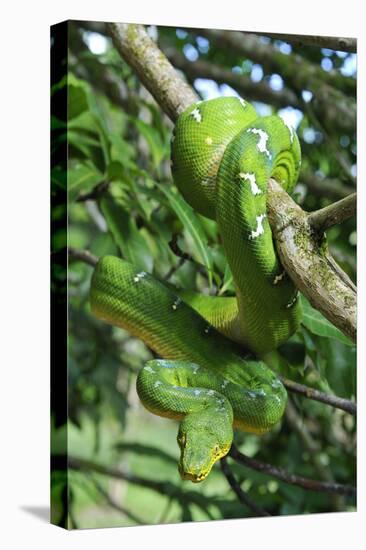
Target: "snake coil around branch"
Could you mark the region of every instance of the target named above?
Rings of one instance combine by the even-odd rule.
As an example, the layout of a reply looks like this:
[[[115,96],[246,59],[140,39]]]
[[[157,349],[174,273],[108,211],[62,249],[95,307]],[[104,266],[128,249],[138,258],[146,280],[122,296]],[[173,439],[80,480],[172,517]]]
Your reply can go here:
[[[301,163],[299,142],[295,131],[276,116],[260,117],[246,100],[232,97],[199,102],[192,105],[179,116],[172,137],[172,172],[176,185],[189,204],[202,215],[216,220],[235,285],[236,297],[228,298],[202,296],[172,290],[145,272],[141,272],[124,260],[109,256],[99,259],[92,278],[90,300],[93,313],[106,322],[123,328],[144,341],[162,358],[147,363],[137,377],[137,392],[144,406],[155,414],[179,420],[178,442],[181,450],[179,469],[182,478],[198,482],[206,478],[215,462],[229,452],[233,438],[233,429],[259,433],[266,432],[279,422],[285,410],[287,394],[281,381],[260,358],[286,341],[298,329],[301,319],[301,309],[296,288],[284,270],[276,254],[266,210],[267,181],[273,176],[289,193],[295,185]]]

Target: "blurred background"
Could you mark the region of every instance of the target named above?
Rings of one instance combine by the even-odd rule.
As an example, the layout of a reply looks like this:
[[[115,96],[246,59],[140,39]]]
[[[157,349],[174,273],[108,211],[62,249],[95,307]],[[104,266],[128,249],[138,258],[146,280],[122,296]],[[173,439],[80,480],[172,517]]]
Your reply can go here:
[[[50,89],[54,101],[67,91],[68,105],[67,123],[54,110],[52,118],[52,192],[68,189],[68,246],[98,256],[108,254],[120,256],[167,283],[213,295],[230,296],[235,292],[215,223],[195,213],[173,189],[169,159],[172,124],[126,63],[117,55],[103,23],[68,22],[68,57],[64,76]],[[56,413],[52,417],[52,446],[54,458],[61,457],[67,440],[69,459],[68,476],[54,468],[52,475],[53,520],[70,528],[83,528],[153,524],[254,516],[253,511],[238,500],[218,464],[202,485],[181,481],[177,469],[179,450],[176,441],[177,423],[148,414],[139,401],[135,389],[136,372],[153,356],[149,348],[126,332],[103,324],[90,314],[88,296],[92,267],[75,254],[70,257],[67,277],[68,299],[68,423]],[[147,32],[202,98],[239,95],[252,102],[260,115],[276,113],[296,128],[302,147],[303,165],[293,197],[307,211],[318,209],[356,191],[356,54],[301,44],[300,40],[238,32],[149,26]],[[355,484],[355,417],[320,403],[292,395],[282,425],[264,436],[236,433],[235,444],[246,455],[307,477],[346,484]],[[356,347],[303,299],[306,317],[299,331],[280,349],[283,373],[294,381],[353,400],[356,393]],[[283,515],[356,510],[354,497],[304,490],[238,464],[230,459],[227,464],[244,493],[272,515]],[[356,226],[354,218],[327,231],[328,244],[337,262],[355,282],[356,274]],[[53,208],[53,253],[65,248],[65,233],[56,223],[66,212]],[[64,162],[57,160],[66,142],[68,150],[66,179]],[[53,277],[65,289],[65,274],[53,269]]]

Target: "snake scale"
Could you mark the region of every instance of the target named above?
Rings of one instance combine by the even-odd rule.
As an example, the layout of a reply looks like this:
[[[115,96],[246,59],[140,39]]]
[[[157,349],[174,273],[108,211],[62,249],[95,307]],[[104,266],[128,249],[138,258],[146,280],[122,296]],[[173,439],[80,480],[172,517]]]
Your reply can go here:
[[[286,341],[298,328],[301,318],[301,310],[296,289],[282,267],[277,257],[266,212],[267,180],[273,176],[289,193],[294,189],[301,163],[300,147],[296,132],[277,116],[259,117],[251,104],[241,98],[223,97],[194,103],[179,116],[172,135],[171,156],[174,182],[187,202],[203,216],[216,220],[226,257],[232,273],[237,297],[218,297],[199,295],[193,292],[173,290],[145,272],[141,272],[124,260],[111,256],[101,257],[94,271],[91,284],[90,299],[92,312],[107,323],[124,328],[141,339],[163,358],[147,362],[137,376],[137,392],[142,403],[152,413],[179,421],[178,442],[180,449],[179,470],[182,478],[198,482],[206,478],[215,462],[228,453],[233,439],[233,428],[260,434],[268,431],[280,420],[285,410],[287,395],[283,384],[260,358]]]

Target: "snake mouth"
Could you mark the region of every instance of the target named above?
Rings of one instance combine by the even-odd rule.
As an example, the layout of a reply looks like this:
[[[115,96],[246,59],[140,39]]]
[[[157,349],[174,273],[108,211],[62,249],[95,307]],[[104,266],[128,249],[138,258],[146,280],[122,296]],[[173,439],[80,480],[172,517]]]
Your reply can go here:
[[[193,473],[195,472],[187,472],[183,471],[181,467],[179,467],[179,471],[182,479],[191,481],[194,483],[199,483],[205,480],[209,472]]]

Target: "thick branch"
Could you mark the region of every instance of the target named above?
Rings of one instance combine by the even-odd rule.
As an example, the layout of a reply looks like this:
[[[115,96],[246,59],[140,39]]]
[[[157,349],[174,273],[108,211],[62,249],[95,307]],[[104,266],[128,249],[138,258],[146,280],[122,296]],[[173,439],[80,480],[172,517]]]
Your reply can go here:
[[[341,37],[317,36],[269,33],[259,33],[263,36],[266,36],[273,39],[284,41],[297,46],[311,46],[319,48],[323,48],[352,53],[357,53],[357,38]]]
[[[271,515],[265,510],[261,507],[257,505],[255,501],[254,501],[243,491],[231,470],[225,457],[220,462],[221,469],[225,476],[230,486],[237,496],[239,501],[251,510],[258,516],[267,517]]]
[[[356,214],[357,202],[356,192],[337,202],[309,214],[308,217],[308,222],[313,229],[319,233],[323,232],[327,229],[352,217]]]
[[[330,482],[324,482],[296,475],[276,466],[253,459],[242,453],[233,445],[232,446],[229,455],[237,462],[247,467],[268,475],[289,484],[299,486],[306,490],[333,493],[351,496],[355,496],[357,490],[353,486]]]
[[[313,230],[308,221],[308,216],[292,199],[277,182],[271,179],[268,183],[269,191],[267,202],[268,216],[274,236],[278,253],[284,268],[297,287],[320,312],[345,334],[355,341],[356,337],[356,295],[355,286],[348,277],[333,260],[328,251],[324,241]]]
[[[164,109],[167,115],[174,121],[181,112],[185,110],[186,106],[198,101],[198,97],[189,85],[177,77],[176,71],[156,45],[149,37],[142,26],[133,24],[115,23],[109,23],[107,28],[112,38],[115,47],[120,54],[130,66],[134,68],[141,81],[154,97],[159,105],[164,105]]]

